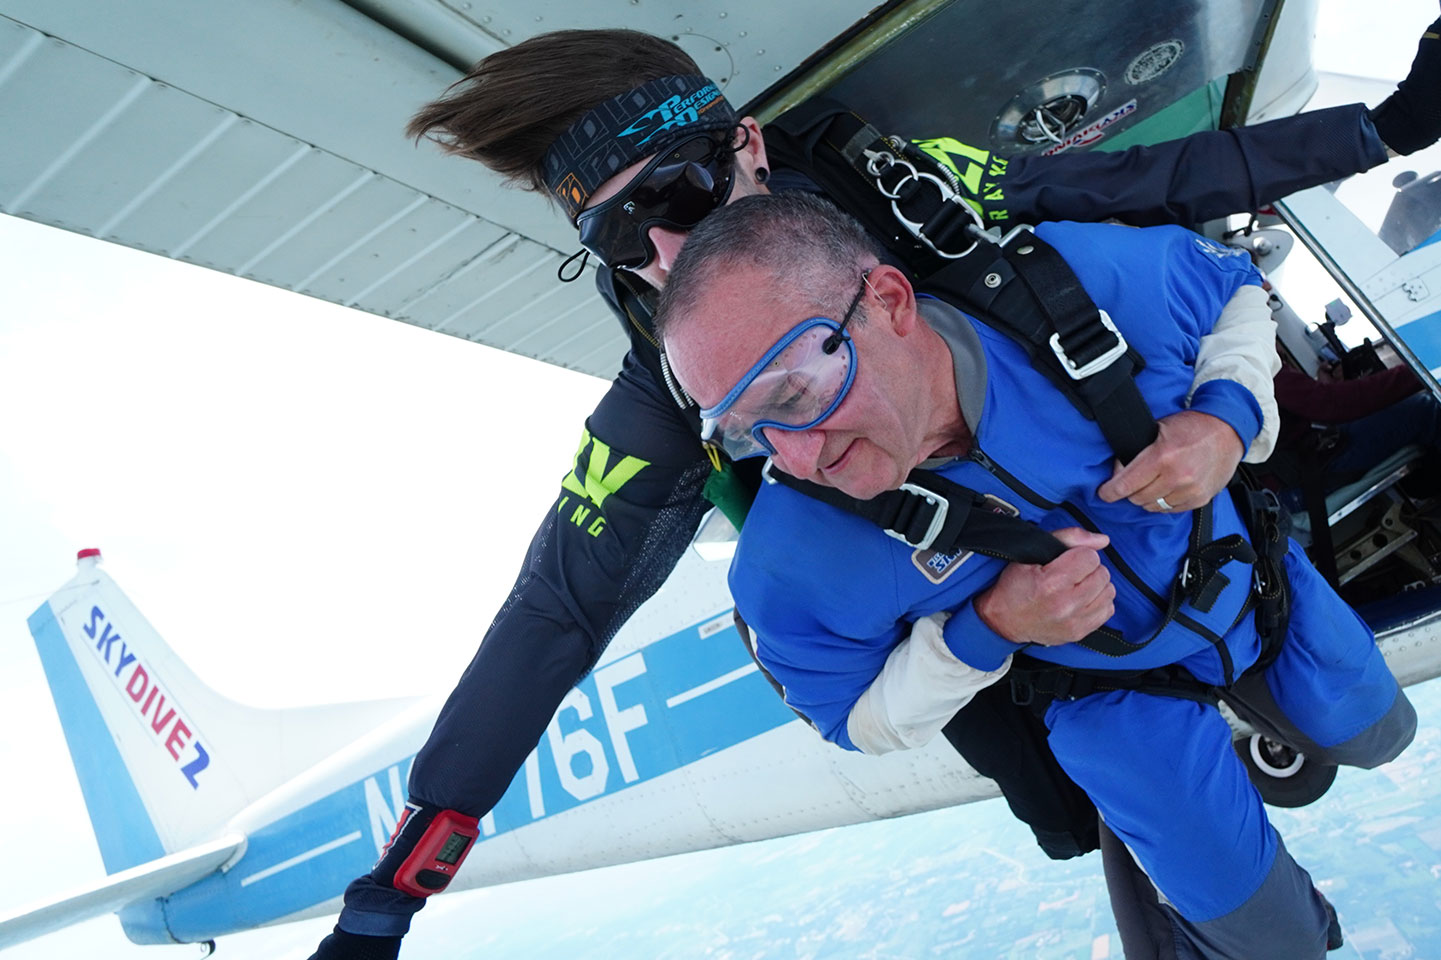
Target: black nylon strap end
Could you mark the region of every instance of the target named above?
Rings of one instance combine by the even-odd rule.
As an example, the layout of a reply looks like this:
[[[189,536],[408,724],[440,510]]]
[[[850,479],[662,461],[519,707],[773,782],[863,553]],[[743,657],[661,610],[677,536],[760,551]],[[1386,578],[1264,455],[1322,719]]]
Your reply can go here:
[[[950,250],[963,248],[974,240],[967,232],[975,223],[968,211],[964,208],[964,201],[943,203],[922,225],[921,234],[939,249]]]
[[[1095,421],[1120,461],[1127,464],[1154,442],[1159,434],[1159,426],[1134,381],[1135,368],[1128,357],[1122,357],[1101,372],[1076,383],[1075,390],[1091,410]]]

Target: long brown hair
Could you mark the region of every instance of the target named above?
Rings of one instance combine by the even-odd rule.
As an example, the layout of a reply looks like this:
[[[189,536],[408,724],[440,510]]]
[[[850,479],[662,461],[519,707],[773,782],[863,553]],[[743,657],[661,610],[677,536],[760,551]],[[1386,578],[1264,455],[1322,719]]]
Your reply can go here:
[[[542,159],[552,143],[584,114],[603,101],[661,77],[702,73],[693,60],[673,43],[643,32],[619,29],[565,30],[538,35],[483,59],[436,100],[421,108],[406,127],[407,136],[432,139],[448,153],[475,159],[523,188],[548,194],[542,175]]]

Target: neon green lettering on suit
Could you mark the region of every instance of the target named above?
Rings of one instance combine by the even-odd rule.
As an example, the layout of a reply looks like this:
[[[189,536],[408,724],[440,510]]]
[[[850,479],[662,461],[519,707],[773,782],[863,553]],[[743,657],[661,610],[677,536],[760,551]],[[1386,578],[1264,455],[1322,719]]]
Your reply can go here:
[[[608,445],[583,430],[581,441],[573,463],[573,470],[562,479],[562,488],[586,498],[597,507],[601,507],[608,496],[617,492],[644,467],[648,466],[649,462],[633,456],[624,457],[612,467],[610,466],[611,450]],[[580,475],[580,460],[588,445],[591,449],[583,479]]]
[[[951,138],[935,138],[928,140],[913,141],[918,148],[944,165],[954,173],[959,181],[972,196],[979,193],[981,178],[990,155],[989,151],[980,149]],[[966,161],[966,168],[963,172],[956,163],[957,156]]]

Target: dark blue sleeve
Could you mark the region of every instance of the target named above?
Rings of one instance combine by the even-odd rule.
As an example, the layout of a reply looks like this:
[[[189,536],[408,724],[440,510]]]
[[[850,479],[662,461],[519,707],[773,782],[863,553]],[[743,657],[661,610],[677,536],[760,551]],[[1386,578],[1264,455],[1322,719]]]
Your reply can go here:
[[[887,656],[908,630],[897,598],[895,570],[887,538],[879,537],[870,521],[837,511],[786,487],[762,485],[743,530],[728,580],[737,609],[754,632],[758,659],[784,689],[786,703],[812,723],[825,739],[854,751],[845,729],[851,708],[884,667]],[[824,557],[838,549],[846,550],[845,576],[834,575]]]
[[[433,734],[417,756],[411,775],[410,794],[432,804],[478,816],[491,809],[539,738],[565,693],[592,667],[616,631],[669,575],[709,505],[700,494],[711,469],[693,430],[671,400],[630,360],[588,421],[581,450],[531,544],[516,583],[459,684],[442,709]]]
[[[1194,224],[1230,214],[1255,210],[1298,190],[1346,177],[1385,162],[1387,154],[1362,104],[1352,104],[1221,131],[1205,131],[1181,139],[1119,151],[1069,151],[1053,156],[1022,156],[989,166],[978,197],[989,223],[1037,223],[1049,220],[1096,221],[1113,218],[1133,225]]]
[[[493,807],[540,738],[563,697],[592,667],[615,632],[670,574],[709,505],[701,495],[711,468],[692,425],[648,373],[629,355],[623,370],[587,422],[580,449],[527,552],[515,585],[443,708],[428,739],[415,758],[408,793],[413,800],[479,817]],[[350,885],[339,925],[351,933],[400,936],[423,902],[363,877]]]

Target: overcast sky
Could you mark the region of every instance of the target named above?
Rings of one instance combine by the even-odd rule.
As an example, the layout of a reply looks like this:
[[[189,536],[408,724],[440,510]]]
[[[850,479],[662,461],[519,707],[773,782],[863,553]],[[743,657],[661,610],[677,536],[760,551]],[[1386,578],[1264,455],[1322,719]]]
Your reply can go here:
[[[0,821],[11,828],[0,842],[0,911],[104,876],[25,618],[72,573],[77,548],[102,547],[109,571],[178,653],[216,690],[239,701],[272,707],[448,690],[509,586],[525,544],[575,450],[582,421],[604,390],[603,382],[335,306],[19,220],[0,218],[0,485],[0,728],[9,787],[0,794]],[[1404,74],[1419,30],[1437,13],[1435,0],[1390,3],[1324,0],[1317,60],[1322,69],[1394,79]],[[195,947],[134,948],[107,916],[13,950],[11,958],[196,956]],[[226,958],[307,956],[329,919],[228,938],[221,947]]]

